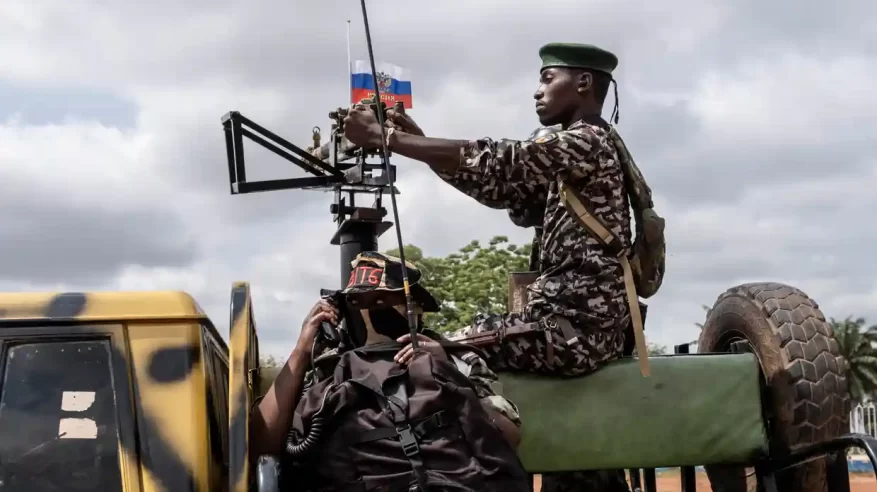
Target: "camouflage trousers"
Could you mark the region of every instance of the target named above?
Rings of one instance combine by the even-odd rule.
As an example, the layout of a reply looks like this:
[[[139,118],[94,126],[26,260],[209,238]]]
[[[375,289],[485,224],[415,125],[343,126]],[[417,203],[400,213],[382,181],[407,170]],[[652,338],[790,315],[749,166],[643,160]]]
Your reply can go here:
[[[624,333],[603,330],[575,327],[552,315],[532,319],[521,313],[506,313],[502,314],[484,314],[476,316],[472,325],[448,334],[448,338],[459,341],[495,333],[496,338],[488,344],[477,345],[488,354],[487,364],[495,371],[524,371],[566,376],[577,376],[591,373],[604,364],[619,357],[624,349]]]
[[[534,320],[520,313],[497,314],[476,316],[472,325],[448,334],[449,339],[458,340],[493,333],[498,335],[494,343],[479,346],[488,356],[487,363],[495,372],[512,371],[538,372],[566,376],[587,374],[621,355],[624,347],[624,334],[568,326],[564,328],[552,315]],[[623,470],[599,470],[542,474],[542,492],[631,492]],[[574,335],[576,340],[569,342]]]

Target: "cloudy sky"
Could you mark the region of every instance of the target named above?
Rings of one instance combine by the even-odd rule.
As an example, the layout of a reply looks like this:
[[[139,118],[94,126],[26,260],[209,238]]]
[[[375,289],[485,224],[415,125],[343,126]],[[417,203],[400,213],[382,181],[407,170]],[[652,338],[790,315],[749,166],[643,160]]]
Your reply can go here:
[[[648,340],[667,345],[696,339],[703,308],[727,288],[745,281],[773,280],[791,283],[816,298],[828,317],[863,316],[877,324],[877,223],[877,138],[877,2],[846,0],[830,6],[812,1],[694,0],[638,1],[580,0],[443,2],[372,0],[369,9],[376,58],[411,69],[415,106],[411,113],[429,135],[456,138],[496,137],[525,138],[538,124],[531,99],[538,82],[538,46],[551,41],[592,42],[619,55],[620,130],[656,194],[659,213],[667,218],[668,272],[662,291],[650,301]],[[0,290],[179,289],[192,293],[227,335],[229,291],[233,280],[251,281],[263,353],[285,356],[291,348],[304,315],[321,288],[338,285],[338,250],[327,244],[335,228],[328,210],[332,195],[308,190],[230,196],[220,117],[234,109],[305,147],[315,124],[328,131],[327,111],[347,103],[346,22],[350,18],[353,59],[367,59],[359,2],[353,0],[289,1],[189,1],[7,0],[0,2]],[[504,212],[486,209],[441,182],[420,163],[400,159],[399,204],[404,238],[432,255],[445,255],[471,241],[503,234],[522,244],[533,232],[512,226]],[[264,179],[302,175],[253,143],[247,147],[251,177]],[[381,239],[381,249],[395,246],[392,230]]]

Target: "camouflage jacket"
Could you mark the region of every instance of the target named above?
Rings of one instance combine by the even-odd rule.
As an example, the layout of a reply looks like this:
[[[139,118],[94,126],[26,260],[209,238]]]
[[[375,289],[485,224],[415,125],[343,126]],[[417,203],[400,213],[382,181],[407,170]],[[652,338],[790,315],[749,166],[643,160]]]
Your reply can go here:
[[[448,355],[458,369],[472,382],[477,394],[481,401],[506,417],[519,427],[522,425],[518,409],[514,403],[503,396],[501,383],[495,372],[491,370],[485,360],[475,352],[469,351],[463,351]],[[316,359],[316,364],[319,369],[320,379],[331,376],[328,372],[334,369],[334,364],[320,364],[321,361],[331,360],[333,355],[337,354],[337,349],[317,350],[321,353]],[[307,391],[314,384],[313,371],[309,370],[306,374],[303,391]],[[424,330],[423,334],[434,339],[438,339],[442,336],[430,330]]]
[[[453,173],[437,173],[441,178],[472,198],[491,208],[507,209],[514,223],[523,227],[542,227],[538,262],[540,277],[529,288],[529,297],[525,312],[532,319],[552,313],[566,316],[579,325],[612,331],[625,329],[628,319],[622,268],[619,261],[574,220],[559,198],[557,178],[561,177],[588,202],[594,214],[600,217],[622,241],[625,248],[629,248],[631,240],[629,201],[624,186],[624,179],[615,148],[608,136],[608,125],[602,118],[578,121],[567,129],[529,141],[495,140],[487,138],[474,141],[462,150],[460,167]]]

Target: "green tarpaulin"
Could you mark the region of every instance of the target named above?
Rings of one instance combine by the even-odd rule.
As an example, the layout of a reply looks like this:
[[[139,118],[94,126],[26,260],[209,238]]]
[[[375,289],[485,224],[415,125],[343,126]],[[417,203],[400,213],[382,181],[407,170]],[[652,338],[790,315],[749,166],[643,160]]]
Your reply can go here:
[[[535,473],[568,470],[671,467],[723,463],[745,463],[767,452],[767,438],[762,418],[758,363],[753,354],[722,354],[718,355],[682,355],[650,357],[651,377],[641,376],[637,359],[626,359],[615,362],[593,374],[584,377],[560,379],[528,374],[500,373],[504,394],[518,406],[523,422],[523,440],[518,452],[528,470]]]

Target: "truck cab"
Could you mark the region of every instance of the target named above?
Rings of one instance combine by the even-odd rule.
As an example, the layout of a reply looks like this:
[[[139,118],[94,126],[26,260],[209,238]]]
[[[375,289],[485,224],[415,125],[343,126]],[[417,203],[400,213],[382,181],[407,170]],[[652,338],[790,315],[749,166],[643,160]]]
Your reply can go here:
[[[195,300],[184,292],[98,292],[90,293],[0,293],[0,436],[0,489],[7,491],[54,490],[77,491],[220,491],[229,489],[229,356],[227,344]]]

